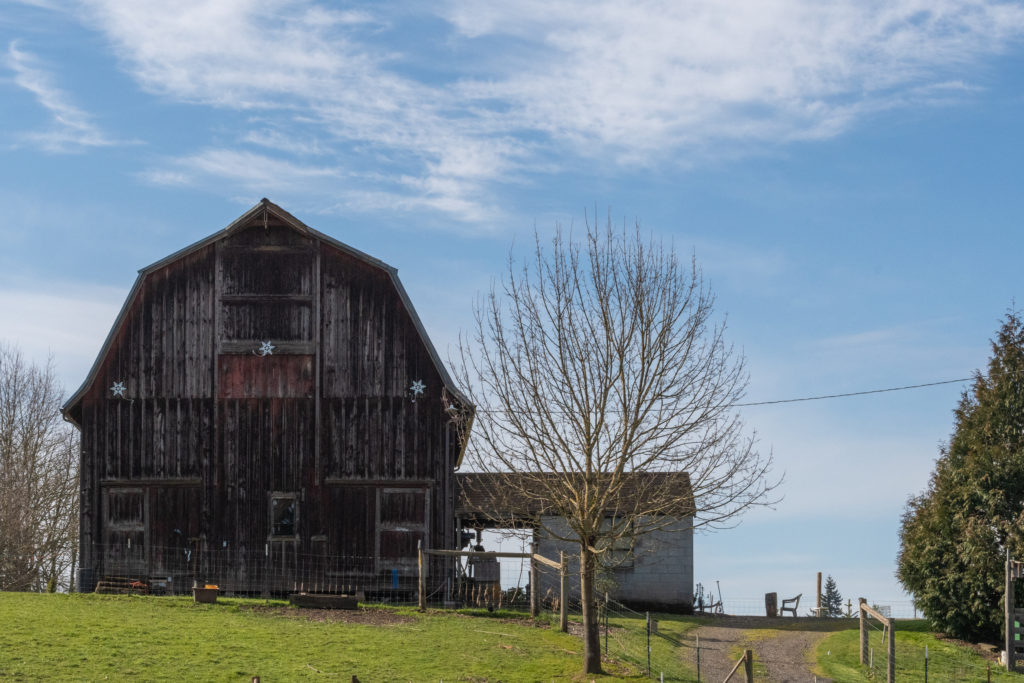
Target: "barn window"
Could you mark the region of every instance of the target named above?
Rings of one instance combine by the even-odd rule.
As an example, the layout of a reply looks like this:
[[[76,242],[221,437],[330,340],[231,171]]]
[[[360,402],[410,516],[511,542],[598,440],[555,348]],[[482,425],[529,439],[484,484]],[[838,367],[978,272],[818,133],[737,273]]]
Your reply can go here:
[[[124,489],[112,488],[107,491],[107,522],[110,527],[133,529],[137,527],[141,528],[144,523],[144,497],[142,489]]]
[[[270,518],[271,524],[271,536],[278,538],[295,538],[298,534],[298,500],[296,494],[273,494],[271,498]]]
[[[636,532],[633,520],[624,520],[618,516],[614,518],[606,518],[602,524],[603,529],[607,530],[611,533],[611,537],[605,537],[598,543],[598,547],[604,551],[600,560],[607,569],[627,569],[633,567],[635,558],[634,543]]]

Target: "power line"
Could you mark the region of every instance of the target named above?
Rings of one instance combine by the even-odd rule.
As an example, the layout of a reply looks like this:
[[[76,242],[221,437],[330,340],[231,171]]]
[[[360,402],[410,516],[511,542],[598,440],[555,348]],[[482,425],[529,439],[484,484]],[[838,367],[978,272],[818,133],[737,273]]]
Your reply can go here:
[[[970,381],[974,378],[962,378],[957,379],[879,389],[826,395],[797,398],[733,404],[729,407],[742,407],[768,405],[829,399],[899,391],[963,382]]]
[[[746,407],[813,401],[837,398],[875,394],[908,390],[971,381],[975,378],[963,378],[911,385],[844,393],[796,398],[730,404],[725,407]],[[509,412],[501,409],[477,409],[478,413],[498,414]],[[557,414],[566,414],[566,411],[548,411]],[[616,413],[621,413],[621,410],[611,410],[605,412]]]

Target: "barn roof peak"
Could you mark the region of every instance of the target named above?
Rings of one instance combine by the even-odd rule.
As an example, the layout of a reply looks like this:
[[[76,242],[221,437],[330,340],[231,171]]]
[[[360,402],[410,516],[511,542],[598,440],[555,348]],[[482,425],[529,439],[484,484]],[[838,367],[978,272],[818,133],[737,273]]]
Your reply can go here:
[[[146,274],[199,250],[214,242],[224,239],[236,231],[273,219],[299,232],[324,242],[335,248],[369,264],[386,270],[392,273],[398,273],[397,269],[384,262],[309,226],[275,203],[264,197],[259,202],[237,218],[224,228],[181,249],[139,270],[139,274]]]

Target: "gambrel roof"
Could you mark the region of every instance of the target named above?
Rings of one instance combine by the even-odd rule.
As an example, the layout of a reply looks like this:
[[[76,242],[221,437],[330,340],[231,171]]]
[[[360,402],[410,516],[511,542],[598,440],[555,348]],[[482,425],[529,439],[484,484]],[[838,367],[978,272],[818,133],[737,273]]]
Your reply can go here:
[[[472,403],[456,386],[431,341],[408,295],[399,278],[397,269],[371,256],[310,227],[268,199],[264,198],[254,206],[223,229],[139,270],[139,274],[122,307],[89,373],[83,383],[61,408],[61,412],[68,421],[78,424],[71,413],[78,405],[93,384],[118,334],[150,275],[166,266],[252,225],[254,221],[274,219],[306,236],[324,243],[370,266],[381,269],[387,274],[448,392],[472,413]]]

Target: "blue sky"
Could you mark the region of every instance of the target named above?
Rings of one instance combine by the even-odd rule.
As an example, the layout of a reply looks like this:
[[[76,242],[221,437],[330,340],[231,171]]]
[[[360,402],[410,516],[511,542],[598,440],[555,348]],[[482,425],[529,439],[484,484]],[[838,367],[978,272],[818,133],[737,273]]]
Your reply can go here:
[[[693,250],[728,317],[730,339],[747,354],[750,401],[855,391],[966,377],[986,362],[989,340],[1005,310],[1020,296],[1024,74],[1024,5],[980,0],[668,2],[537,1],[333,4],[232,0],[214,3],[30,0],[0,5],[0,195],[0,337],[40,360],[50,351],[69,390],[82,381],[138,269],[224,226],[265,195],[313,227],[395,265],[441,354],[471,322],[472,301],[499,273],[511,245],[583,219],[584,211],[640,224],[684,253]],[[738,529],[697,538],[696,577],[707,584],[720,579],[726,598],[813,592],[814,571],[832,573],[844,594],[882,600],[902,597],[893,576],[899,516],[907,496],[924,488],[962,386],[956,384],[905,392],[743,409],[743,417],[787,477],[778,508],[750,514]]]

